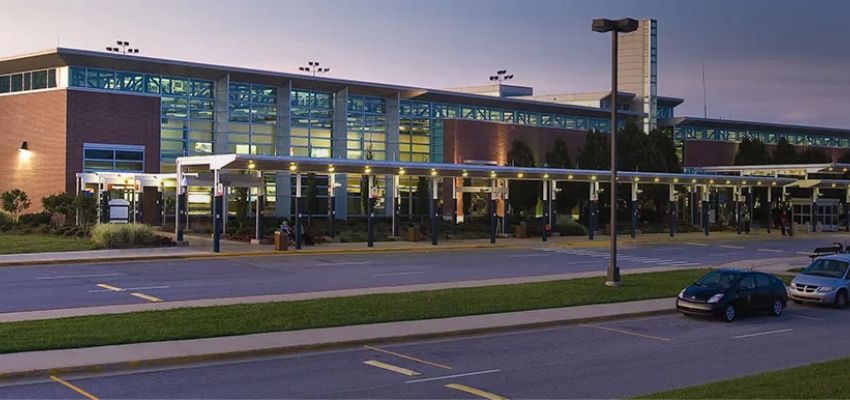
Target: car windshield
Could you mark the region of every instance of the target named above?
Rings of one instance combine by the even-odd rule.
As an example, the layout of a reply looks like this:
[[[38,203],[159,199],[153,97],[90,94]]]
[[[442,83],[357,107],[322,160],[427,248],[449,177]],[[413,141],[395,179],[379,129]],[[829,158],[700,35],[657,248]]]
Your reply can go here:
[[[713,287],[725,289],[729,289],[732,288],[740,277],[740,274],[736,273],[719,271],[712,271],[696,282],[696,286],[707,287]]]
[[[843,261],[828,259],[817,259],[801,273],[808,275],[820,276],[832,278],[839,278],[843,277],[848,267],[848,263]]]

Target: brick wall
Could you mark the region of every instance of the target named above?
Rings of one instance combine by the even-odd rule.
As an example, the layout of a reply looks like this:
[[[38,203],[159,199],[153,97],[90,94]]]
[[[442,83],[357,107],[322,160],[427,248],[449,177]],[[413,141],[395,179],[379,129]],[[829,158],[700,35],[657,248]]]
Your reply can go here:
[[[0,193],[15,187],[24,190],[29,196],[33,205],[25,212],[37,212],[42,210],[41,197],[66,190],[66,167],[65,163],[66,145],[66,90],[52,90],[41,92],[0,96]],[[27,141],[30,150],[27,155],[19,150],[22,141]]]

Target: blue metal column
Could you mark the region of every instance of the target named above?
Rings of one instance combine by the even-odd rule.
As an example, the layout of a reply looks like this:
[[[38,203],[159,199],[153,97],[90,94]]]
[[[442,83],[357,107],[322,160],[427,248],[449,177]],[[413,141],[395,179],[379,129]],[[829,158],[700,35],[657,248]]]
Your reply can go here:
[[[709,186],[705,185],[702,192],[702,222],[703,227],[705,236],[709,236],[710,228],[709,214],[710,212],[711,195],[709,191]]]
[[[367,189],[368,187],[367,198],[367,247],[374,247],[374,232],[373,228],[374,206],[374,198],[373,194],[374,188],[374,175],[367,175]]]
[[[335,224],[336,216],[336,197],[335,199],[336,174],[330,173],[328,176],[328,190],[329,206],[328,204],[330,237],[333,238],[336,236],[336,228]]]
[[[733,189],[733,200],[735,203],[736,227],[736,232],[739,236],[742,232],[742,223],[743,225],[742,214],[740,197],[741,195],[739,189],[736,185]]]
[[[490,223],[490,243],[493,244],[496,242],[496,230],[497,221],[496,198],[496,180],[491,178],[491,190],[489,203]]]
[[[543,227],[542,237],[542,241],[545,242],[548,240],[548,232],[549,216],[548,185],[548,181],[543,180],[542,184],[543,208],[543,219],[542,223]]]
[[[452,202],[452,234],[457,236],[458,216],[457,197],[456,178],[451,178]]]
[[[819,194],[819,189],[814,187],[813,192],[811,212],[811,228],[812,232],[817,232],[818,210],[817,206]]]
[[[751,232],[754,221],[754,192],[753,187],[747,187],[747,220],[745,223],[746,232],[749,233]]]
[[[631,184],[631,192],[630,205],[631,213],[630,236],[632,239],[636,239],[636,235],[638,220],[638,214],[637,203],[639,190],[636,182]]]
[[[432,245],[438,245],[438,238],[439,222],[437,216],[439,212],[437,205],[438,191],[438,187],[437,178],[431,178],[431,190],[432,194],[430,204],[430,208],[432,227]]]
[[[302,177],[301,173],[296,173],[296,195],[294,200],[295,216],[295,249],[301,249],[302,245],[302,237],[301,216],[302,218],[300,207],[301,189],[301,185]]]
[[[845,217],[847,221],[846,231],[850,233],[850,189],[846,189],[845,208]]]
[[[669,236],[674,238],[676,231],[676,209],[677,205],[675,187],[672,183],[669,186]]]
[[[399,183],[400,185],[400,180],[398,175],[394,175],[393,178],[392,209],[392,237],[399,237],[399,220],[400,194]]]
[[[774,220],[773,216],[772,197],[772,187],[767,187],[766,207],[767,211],[767,233],[770,234],[772,230],[772,225]]]
[[[588,209],[589,217],[588,226],[589,224],[588,235],[589,240],[594,240],[594,236],[596,228],[598,223],[597,219],[598,215],[598,192],[599,186],[597,181],[591,181],[590,184],[590,199]]]
[[[214,170],[214,185],[213,189],[214,193],[213,204],[213,253],[220,253],[220,245],[222,228],[223,214],[223,186],[220,180],[220,170]]]

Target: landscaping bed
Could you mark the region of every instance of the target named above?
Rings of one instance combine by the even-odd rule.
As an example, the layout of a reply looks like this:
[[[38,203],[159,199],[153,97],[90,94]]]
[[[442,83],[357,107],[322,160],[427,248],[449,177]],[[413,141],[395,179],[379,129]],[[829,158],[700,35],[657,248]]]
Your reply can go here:
[[[88,239],[75,236],[62,236],[51,234],[26,234],[20,233],[8,232],[6,233],[0,233],[0,254],[13,254],[47,252],[56,252],[90,250],[96,246]]]

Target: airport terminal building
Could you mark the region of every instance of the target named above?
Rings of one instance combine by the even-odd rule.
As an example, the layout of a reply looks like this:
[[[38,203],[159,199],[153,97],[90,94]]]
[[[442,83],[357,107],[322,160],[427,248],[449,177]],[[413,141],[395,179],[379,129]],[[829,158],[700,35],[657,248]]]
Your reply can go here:
[[[79,173],[100,172],[163,174],[174,172],[177,157],[216,154],[282,155],[325,159],[378,160],[423,163],[506,165],[509,148],[515,138],[527,143],[540,161],[557,137],[564,139],[574,160],[589,130],[610,132],[610,93],[535,94],[532,88],[501,84],[452,89],[434,89],[340,79],[67,48],[56,49],[0,59],[0,192],[16,187],[27,191],[34,200],[55,192],[80,190]],[[770,146],[783,136],[793,144],[823,147],[835,157],[850,149],[850,130],[676,116],[675,109],[684,99],[657,95],[657,29],[655,20],[642,20],[638,31],[620,36],[620,121],[631,117],[646,129],[666,129],[675,137],[685,167],[730,165],[740,139],[756,136]],[[289,216],[294,177],[284,172],[266,177],[269,209],[279,216]],[[359,176],[339,179],[337,216],[357,215],[361,186]],[[399,181],[400,191],[411,197],[416,187],[415,177]],[[209,203],[209,189],[190,195],[190,203]],[[320,193],[327,190],[327,181],[320,181]],[[144,196],[145,201],[155,202],[156,196]]]

